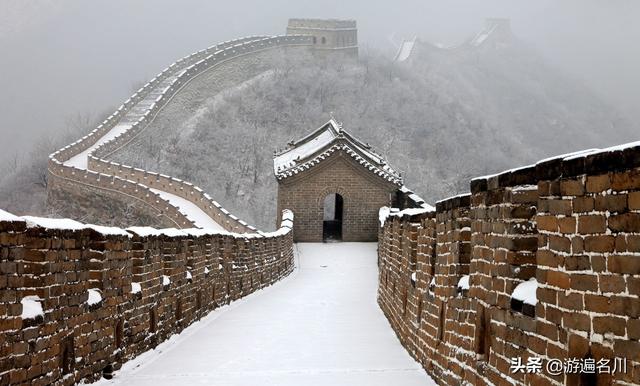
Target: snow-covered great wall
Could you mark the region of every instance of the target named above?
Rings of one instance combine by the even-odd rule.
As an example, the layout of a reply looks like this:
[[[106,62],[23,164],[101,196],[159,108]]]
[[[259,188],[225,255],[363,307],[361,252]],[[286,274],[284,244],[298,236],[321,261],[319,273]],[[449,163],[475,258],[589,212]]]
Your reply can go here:
[[[123,363],[153,348],[215,309],[272,284],[290,273],[294,267],[292,233],[293,213],[284,211],[280,229],[272,233],[240,234],[200,229],[156,229],[145,227],[123,229],[83,224],[76,221],[29,217],[18,217],[0,210],[0,384],[71,385],[108,376]]]
[[[379,279],[378,302],[404,346],[441,385],[493,385],[640,384],[640,142],[614,148],[588,151],[545,160],[534,165],[472,180],[469,193],[438,202],[435,211],[413,209],[402,211],[382,208],[379,241]],[[583,375],[562,369],[571,360],[596,363],[599,374],[585,366]],[[526,366],[529,358],[540,358],[542,367],[511,370],[514,357]],[[561,364],[555,373],[546,370],[549,363]]]
[[[101,206],[104,201],[122,202],[135,208],[137,216],[144,219],[143,224],[160,224],[167,227],[188,228],[194,227],[241,232],[253,232],[257,230],[227,211],[201,189],[187,182],[168,176],[116,163],[108,160],[109,155],[126,145],[151,123],[160,110],[193,80],[206,72],[215,71],[220,65],[251,54],[287,47],[305,47],[313,44],[310,36],[287,35],[270,37],[262,36],[243,38],[219,44],[185,57],[174,63],[141,88],[98,127],[86,136],[50,156],[48,168],[49,178],[47,189],[50,198],[59,197],[68,205],[79,205],[109,210]]]
[[[274,232],[260,232],[231,214],[198,187],[172,177],[119,164],[107,159],[111,154],[126,145],[151,124],[159,112],[197,77],[242,57],[270,50],[305,48],[313,44],[310,36],[287,35],[270,37],[249,37],[221,43],[178,60],[140,89],[90,134],[51,155],[48,166],[48,198],[56,196],[80,213],[90,210],[109,212],[108,202],[119,202],[134,208],[134,216],[144,225],[159,224],[168,228],[158,229],[147,226],[130,227],[126,229],[85,224],[71,220],[15,216],[0,210],[0,379],[0,384],[67,385],[107,377],[125,362],[156,346],[214,309],[272,284],[290,273],[293,268],[293,212],[284,209],[280,228]]]

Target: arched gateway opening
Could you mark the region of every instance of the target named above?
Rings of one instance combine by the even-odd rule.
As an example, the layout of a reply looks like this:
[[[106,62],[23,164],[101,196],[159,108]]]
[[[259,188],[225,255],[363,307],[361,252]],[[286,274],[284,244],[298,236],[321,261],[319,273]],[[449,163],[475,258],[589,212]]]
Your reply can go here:
[[[278,213],[285,209],[292,210],[297,221],[293,229],[293,242],[317,242],[338,240],[348,242],[364,242],[377,241],[380,228],[379,209],[384,206],[392,206],[403,185],[402,176],[368,145],[350,135],[342,126],[332,119],[323,126],[299,140],[290,142],[285,149],[274,154],[274,172],[278,182]]]
[[[334,193],[325,196],[323,208],[323,241],[341,241],[342,239],[343,202],[343,198],[340,194]]]

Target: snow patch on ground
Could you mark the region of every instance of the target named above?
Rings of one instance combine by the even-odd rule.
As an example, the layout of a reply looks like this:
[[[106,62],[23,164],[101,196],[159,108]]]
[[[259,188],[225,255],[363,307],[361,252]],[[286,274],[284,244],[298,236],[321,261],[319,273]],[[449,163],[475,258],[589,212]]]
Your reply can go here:
[[[224,228],[216,222],[207,214],[194,203],[186,199],[170,193],[156,189],[149,188],[151,191],[160,195],[160,197],[170,202],[172,206],[178,207],[186,216],[190,220],[194,223],[196,227],[208,229],[212,229],[216,231],[224,231]]]
[[[72,157],[67,161],[66,160],[63,165],[75,167],[81,169],[88,169],[88,157],[90,153],[107,142],[123,134],[131,128],[133,124],[118,124],[112,129],[103,136],[92,145],[82,152]]]

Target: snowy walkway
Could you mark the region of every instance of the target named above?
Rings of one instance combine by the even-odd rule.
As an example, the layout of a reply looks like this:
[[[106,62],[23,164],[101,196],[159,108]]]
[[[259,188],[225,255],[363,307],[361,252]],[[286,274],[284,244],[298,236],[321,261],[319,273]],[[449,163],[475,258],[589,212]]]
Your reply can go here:
[[[92,152],[109,141],[131,129],[134,123],[140,119],[156,100],[160,96],[169,88],[171,84],[182,72],[178,71],[161,82],[143,99],[128,111],[122,118],[119,124],[109,131],[94,144],[84,151],[64,162],[65,165],[83,169],[88,169],[88,156]],[[224,231],[224,228],[214,220],[203,210],[193,203],[187,200],[170,193],[155,189],[151,189],[162,197],[170,202],[173,206],[180,208],[182,212],[189,220],[193,221],[196,227]]]
[[[334,244],[298,244],[298,269],[289,277],[275,285],[212,313],[177,336],[123,366],[112,381],[100,381],[100,385],[192,385],[255,386],[259,385],[376,386],[399,385],[406,386],[435,384],[403,348],[376,303],[377,273],[375,243],[338,243]]]
[[[151,191],[160,195],[164,199],[170,202],[173,206],[182,210],[182,212],[186,214],[189,220],[193,221],[196,227],[207,229],[212,229],[216,231],[225,231],[225,229],[215,221],[205,212],[194,203],[171,193],[156,189],[150,188]]]

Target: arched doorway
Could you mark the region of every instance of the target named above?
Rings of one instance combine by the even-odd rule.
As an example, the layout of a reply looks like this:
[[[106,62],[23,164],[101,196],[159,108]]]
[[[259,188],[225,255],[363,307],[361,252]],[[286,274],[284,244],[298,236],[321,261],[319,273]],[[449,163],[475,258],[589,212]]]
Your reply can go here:
[[[323,213],[323,241],[338,241],[342,240],[343,201],[343,197],[339,194],[335,193],[330,193],[324,198]]]

